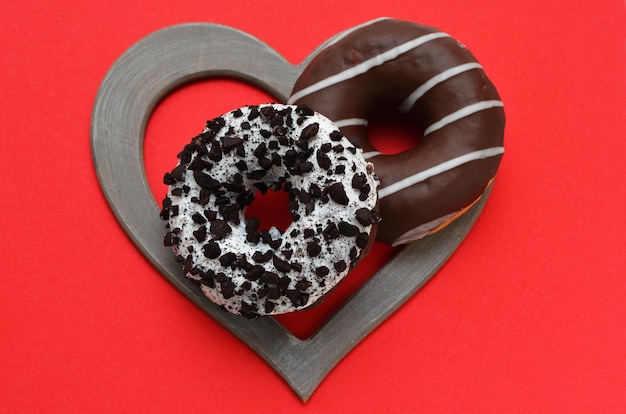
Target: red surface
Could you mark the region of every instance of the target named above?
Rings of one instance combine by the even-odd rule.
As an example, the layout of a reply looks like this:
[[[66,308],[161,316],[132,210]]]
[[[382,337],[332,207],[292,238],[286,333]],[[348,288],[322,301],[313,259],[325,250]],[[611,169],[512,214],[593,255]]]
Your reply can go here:
[[[0,200],[3,245],[0,251],[0,412],[555,412],[623,412],[626,406],[626,253],[624,155],[626,151],[626,26],[624,2],[521,2],[407,1],[375,3],[320,1],[315,9],[298,9],[290,2],[90,2],[3,2],[0,24],[0,161],[3,191]],[[90,113],[99,84],[114,60],[137,40],[158,29],[177,23],[200,21],[232,25],[265,41],[293,62],[299,62],[322,41],[341,30],[383,14],[433,25],[461,39],[477,56],[500,91],[507,110],[506,153],[491,198],[469,237],[432,281],[345,358],[322,383],[309,402],[303,405],[279,376],[256,355],[182,296],[153,268],[123,233],[102,196],[91,161],[89,134]],[[149,125],[146,141],[147,173],[158,198],[165,191],[159,180],[181,144],[197,133],[206,119],[246,103],[268,99],[262,92],[232,82],[213,81],[189,86],[174,93],[158,107]],[[323,312],[295,327],[307,333]],[[389,250],[368,264],[373,269]]]

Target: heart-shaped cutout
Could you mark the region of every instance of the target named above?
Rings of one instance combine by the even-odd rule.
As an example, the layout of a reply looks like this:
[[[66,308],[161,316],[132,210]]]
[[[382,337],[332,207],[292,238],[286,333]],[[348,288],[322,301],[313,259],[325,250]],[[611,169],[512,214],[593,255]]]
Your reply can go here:
[[[487,198],[487,194],[466,214],[438,233],[404,248],[389,262],[373,276],[312,336],[305,340],[298,339],[273,318],[268,317],[253,321],[224,312],[207,299],[195,285],[186,278],[170,250],[163,247],[163,224],[158,215],[160,209],[147,182],[144,166],[143,142],[146,125],[155,106],[168,94],[183,84],[210,77],[230,77],[250,83],[285,101],[295,81],[310,59],[318,53],[323,44],[299,65],[292,65],[274,50],[259,40],[236,29],[212,24],[185,24],[167,28],[154,33],[135,44],[116,61],[101,84],[93,109],[91,135],[93,157],[100,184],[110,206],[124,230],[151,263],[183,294],[267,361],[286,381],[302,400],[306,401],[327,374],[344,356],[417,291],[448,259],[471,229]]]

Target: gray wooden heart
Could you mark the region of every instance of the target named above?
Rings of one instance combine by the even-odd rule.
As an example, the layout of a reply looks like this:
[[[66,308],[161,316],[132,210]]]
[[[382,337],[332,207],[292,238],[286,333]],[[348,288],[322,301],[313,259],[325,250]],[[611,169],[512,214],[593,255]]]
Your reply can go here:
[[[94,105],[91,129],[91,139],[94,164],[101,186],[110,206],[124,230],[153,265],[183,294],[267,361],[286,381],[303,401],[307,400],[330,370],[354,347],[418,290],[448,259],[468,233],[483,208],[487,194],[466,214],[441,232],[406,247],[372,277],[311,337],[305,340],[298,339],[272,317],[251,321],[222,311],[209,301],[194,284],[184,277],[180,264],[175,262],[173,253],[162,245],[164,226],[159,217],[159,207],[148,185],[144,167],[143,144],[146,125],[152,112],[161,99],[183,84],[212,77],[229,77],[249,82],[285,102],[295,81],[307,63],[324,45],[320,47],[299,65],[292,65],[274,50],[254,37],[233,28],[210,24],[185,24],[167,28],[154,33],[135,44],[118,59],[103,80]]]

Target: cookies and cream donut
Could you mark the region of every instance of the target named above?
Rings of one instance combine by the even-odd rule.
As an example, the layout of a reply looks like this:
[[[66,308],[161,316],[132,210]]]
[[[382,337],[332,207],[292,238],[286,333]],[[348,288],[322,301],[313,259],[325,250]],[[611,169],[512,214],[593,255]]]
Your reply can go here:
[[[393,245],[411,242],[438,230],[467,210],[480,197],[495,174],[503,153],[503,135],[505,120],[502,101],[480,65],[464,45],[437,29],[409,22],[382,17],[341,33],[313,58],[296,82],[289,103],[307,105],[333,120],[350,140],[362,146],[366,157],[374,164],[381,183],[379,191],[381,222],[378,231],[378,239]],[[423,131],[415,148],[393,155],[382,154],[369,143],[367,132],[368,122],[374,112],[391,110],[407,114],[417,131]]]
[[[330,120],[304,106],[270,104],[240,108],[207,122],[205,130],[184,147],[177,166],[165,175],[164,181],[169,187],[160,217],[168,221],[164,244],[172,247],[187,276],[196,281],[206,296],[227,311],[250,318],[294,311],[310,306],[336,285],[360,259],[372,241],[378,219],[376,211],[378,182],[371,164],[364,159],[362,152],[347,140]],[[277,228],[261,229],[257,219],[244,217],[244,209],[253,202],[255,191],[287,191],[292,222],[283,234]]]

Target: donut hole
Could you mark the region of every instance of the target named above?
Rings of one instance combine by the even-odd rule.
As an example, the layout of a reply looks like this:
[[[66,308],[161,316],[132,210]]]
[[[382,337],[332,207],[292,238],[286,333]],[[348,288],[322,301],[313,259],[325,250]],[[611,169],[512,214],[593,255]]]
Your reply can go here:
[[[423,134],[423,129],[408,115],[390,111],[376,113],[369,121],[368,128],[368,138],[371,145],[378,151],[386,155],[397,154],[416,147],[419,143]]]
[[[250,205],[245,208],[244,215],[246,219],[253,218],[258,219],[260,224],[259,231],[265,230],[269,230],[273,227],[278,228],[283,234],[292,222],[292,217],[288,209],[289,201],[289,195],[281,189],[275,190],[268,189],[265,193],[257,190],[254,194],[254,199]]]

